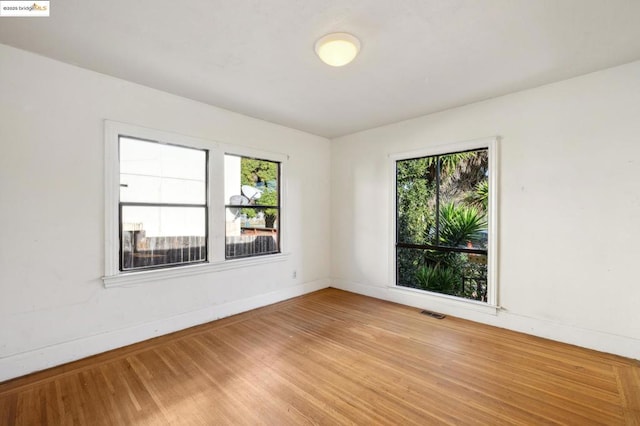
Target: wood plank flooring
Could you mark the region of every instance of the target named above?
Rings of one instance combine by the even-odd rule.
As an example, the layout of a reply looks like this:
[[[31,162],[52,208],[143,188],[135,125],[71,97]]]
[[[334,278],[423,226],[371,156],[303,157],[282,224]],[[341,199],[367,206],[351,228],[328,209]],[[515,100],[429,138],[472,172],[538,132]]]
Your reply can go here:
[[[254,425],[355,424],[368,425],[511,424],[640,425],[640,362],[449,317],[439,320],[420,314],[420,310],[328,288],[315,293],[141,343],[0,384],[0,425]]]

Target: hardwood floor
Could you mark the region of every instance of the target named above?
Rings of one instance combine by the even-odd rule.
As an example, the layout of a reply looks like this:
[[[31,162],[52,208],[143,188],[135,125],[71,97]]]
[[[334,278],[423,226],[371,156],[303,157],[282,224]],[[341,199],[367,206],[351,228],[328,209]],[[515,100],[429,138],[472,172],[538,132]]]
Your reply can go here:
[[[449,317],[439,320],[420,314],[420,310],[328,288],[312,294],[110,352],[0,384],[0,424],[5,425],[170,425],[270,424],[274,425],[325,424],[399,425],[416,424],[573,424],[640,425],[640,362]]]

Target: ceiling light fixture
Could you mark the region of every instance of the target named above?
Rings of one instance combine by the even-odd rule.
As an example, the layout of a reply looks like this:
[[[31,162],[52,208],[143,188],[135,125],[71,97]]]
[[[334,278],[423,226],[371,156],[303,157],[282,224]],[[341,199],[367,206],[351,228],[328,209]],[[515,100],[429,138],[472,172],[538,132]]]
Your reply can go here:
[[[331,66],[338,67],[343,66],[351,62],[357,55],[360,49],[360,41],[353,35],[346,33],[332,33],[324,36],[315,43],[315,51],[322,61]]]

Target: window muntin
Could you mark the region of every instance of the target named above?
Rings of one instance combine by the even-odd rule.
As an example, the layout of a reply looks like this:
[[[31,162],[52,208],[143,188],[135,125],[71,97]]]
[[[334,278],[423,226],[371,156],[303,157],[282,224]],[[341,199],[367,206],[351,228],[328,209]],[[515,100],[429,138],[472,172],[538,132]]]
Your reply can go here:
[[[461,151],[396,161],[396,285],[486,302],[488,291],[488,271],[489,165],[488,148]]]
[[[235,259],[269,254],[280,253],[280,220],[281,216],[280,199],[280,162],[230,154],[226,154],[224,159],[225,167],[225,259]]]
[[[119,271],[128,271],[175,266],[207,261],[207,219],[208,215],[207,196],[207,172],[208,152],[205,150],[144,140],[131,137],[119,136],[119,162],[120,180],[119,203],[119,238],[120,242]]]

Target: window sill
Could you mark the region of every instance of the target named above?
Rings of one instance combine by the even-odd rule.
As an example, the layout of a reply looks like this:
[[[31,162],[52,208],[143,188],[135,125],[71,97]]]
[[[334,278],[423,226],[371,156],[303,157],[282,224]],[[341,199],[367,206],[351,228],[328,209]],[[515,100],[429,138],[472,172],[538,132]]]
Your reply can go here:
[[[418,296],[425,301],[441,304],[453,308],[465,309],[492,315],[497,315],[499,308],[498,306],[479,301],[473,300],[442,294],[411,288],[394,285],[389,287],[389,290],[397,294],[412,295]]]
[[[164,269],[123,273],[101,277],[105,288],[124,286],[146,282],[162,280],[187,276],[203,274],[262,265],[285,261],[289,257],[289,253],[278,253],[280,254],[266,255],[240,259],[229,260]]]

